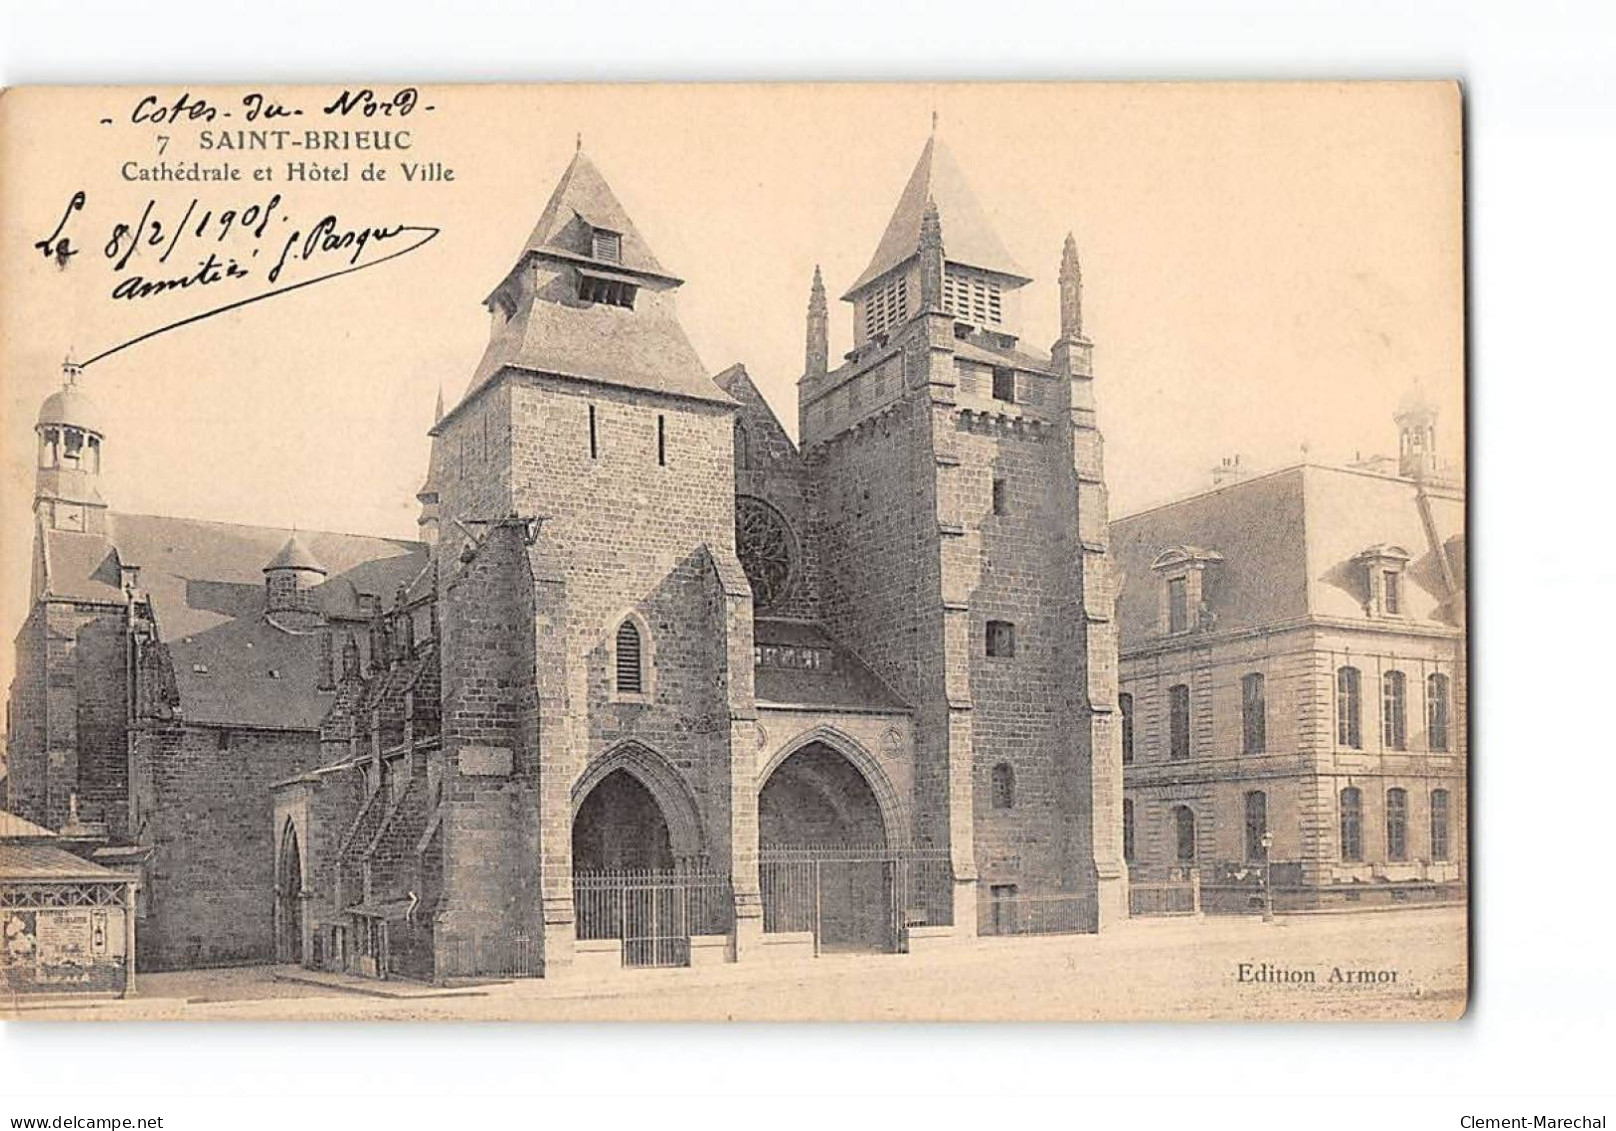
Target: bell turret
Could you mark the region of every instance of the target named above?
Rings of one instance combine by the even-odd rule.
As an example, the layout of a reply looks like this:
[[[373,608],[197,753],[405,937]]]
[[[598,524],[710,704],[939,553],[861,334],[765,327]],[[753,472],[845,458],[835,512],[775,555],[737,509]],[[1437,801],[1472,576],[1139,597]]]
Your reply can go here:
[[[36,475],[35,512],[49,529],[91,533],[104,533],[106,504],[99,491],[104,432],[99,411],[79,386],[82,368],[70,361],[63,364],[63,386],[42,403],[36,422],[38,454]]]

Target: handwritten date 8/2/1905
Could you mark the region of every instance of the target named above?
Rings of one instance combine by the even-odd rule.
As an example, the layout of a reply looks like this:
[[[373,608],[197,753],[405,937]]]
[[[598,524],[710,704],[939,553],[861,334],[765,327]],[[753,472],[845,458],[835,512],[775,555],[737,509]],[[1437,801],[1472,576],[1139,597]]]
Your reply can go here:
[[[114,222],[101,250],[116,279],[109,293],[114,300],[139,301],[174,292],[219,289],[223,304],[164,325],[94,356],[83,365],[170,329],[257,301],[371,267],[419,248],[440,233],[438,227],[400,223],[349,225],[332,212],[307,225],[293,224],[278,193],[240,207],[215,208],[193,197],[177,220],[154,200],[148,200],[138,220]],[[70,230],[90,201],[82,190],[71,197],[53,233],[32,245],[45,257],[65,269],[79,253]],[[193,266],[178,270],[167,266],[176,249],[190,245]],[[268,288],[252,293],[253,280],[260,279]]]

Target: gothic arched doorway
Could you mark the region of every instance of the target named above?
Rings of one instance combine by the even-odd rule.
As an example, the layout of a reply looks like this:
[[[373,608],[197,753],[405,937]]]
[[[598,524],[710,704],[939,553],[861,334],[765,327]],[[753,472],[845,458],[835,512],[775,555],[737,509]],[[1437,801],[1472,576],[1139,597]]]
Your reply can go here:
[[[655,796],[637,777],[622,768],[607,774],[583,799],[574,818],[572,830],[573,871],[592,872],[615,870],[668,871],[673,868],[674,858],[667,821]]]
[[[844,754],[824,742],[814,741],[789,755],[771,772],[759,795],[759,840],[765,908],[765,930],[782,931],[814,930],[820,950],[891,950],[897,942],[895,883],[899,860],[893,852],[880,802],[866,777]]]
[[[296,829],[289,820],[283,832],[277,863],[275,920],[277,928],[276,951],[277,960],[284,963],[302,964],[304,960],[303,945],[303,876],[301,856]]]

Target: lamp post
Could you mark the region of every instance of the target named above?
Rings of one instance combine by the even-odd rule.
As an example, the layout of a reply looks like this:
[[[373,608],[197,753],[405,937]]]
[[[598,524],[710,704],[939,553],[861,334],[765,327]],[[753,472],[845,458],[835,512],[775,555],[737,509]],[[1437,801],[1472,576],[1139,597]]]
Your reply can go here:
[[[1270,922],[1274,920],[1272,885],[1272,869],[1271,850],[1274,839],[1270,830],[1264,829],[1260,841],[1263,852],[1263,922]]]

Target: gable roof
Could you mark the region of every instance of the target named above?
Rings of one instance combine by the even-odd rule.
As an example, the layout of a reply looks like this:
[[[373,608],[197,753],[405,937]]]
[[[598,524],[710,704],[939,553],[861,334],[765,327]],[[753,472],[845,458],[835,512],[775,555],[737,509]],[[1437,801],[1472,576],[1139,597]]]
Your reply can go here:
[[[737,472],[760,469],[766,466],[778,464],[774,469],[797,471],[802,467],[800,453],[781,423],[767,399],[758,388],[743,364],[736,363],[715,376],[712,381],[738,404],[740,421],[746,427],[753,468],[737,467]]]
[[[987,215],[946,146],[935,135],[927,141],[868,266],[842,298],[849,302],[861,288],[912,258],[918,252],[921,222],[929,199],[937,204],[946,261],[994,272],[1025,283],[1031,280],[1004,246]]]
[[[661,265],[595,165],[580,147],[567,167],[525,245],[523,251],[591,261],[607,271],[644,273],[678,283]],[[596,259],[593,252],[592,229],[615,232],[621,236],[621,258],[616,261]]]

